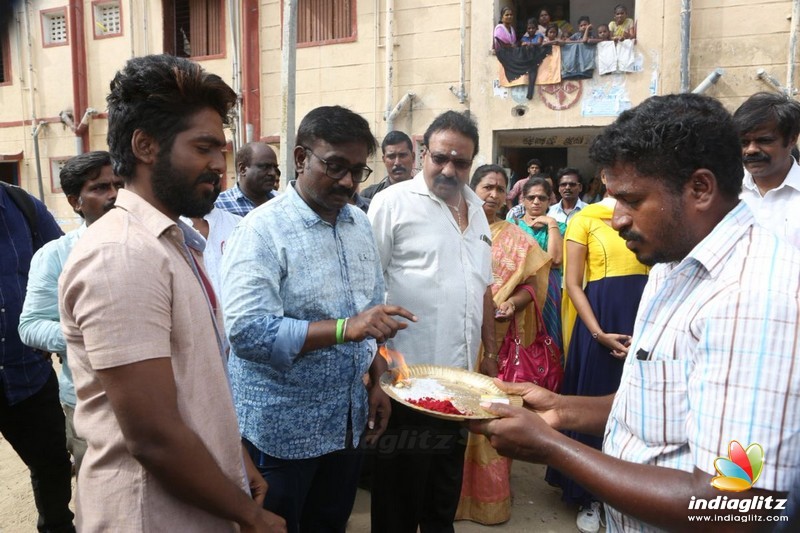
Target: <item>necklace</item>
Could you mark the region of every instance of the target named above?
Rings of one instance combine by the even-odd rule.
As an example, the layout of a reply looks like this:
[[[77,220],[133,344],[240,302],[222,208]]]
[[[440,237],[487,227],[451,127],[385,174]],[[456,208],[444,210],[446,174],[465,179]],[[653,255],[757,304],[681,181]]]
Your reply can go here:
[[[461,206],[463,202],[463,195],[459,195],[459,200],[456,205],[452,205],[446,202],[444,203],[455,213],[459,229],[460,231],[462,227],[462,219],[460,211]]]

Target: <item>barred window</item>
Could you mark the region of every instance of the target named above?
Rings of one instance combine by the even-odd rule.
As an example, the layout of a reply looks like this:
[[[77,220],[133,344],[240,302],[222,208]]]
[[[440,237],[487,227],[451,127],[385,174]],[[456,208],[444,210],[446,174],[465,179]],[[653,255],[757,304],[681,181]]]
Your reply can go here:
[[[9,46],[8,31],[0,31],[0,85],[10,84],[12,80],[11,71],[10,48]]]
[[[356,0],[298,0],[298,25],[297,40],[298,44],[323,44],[355,40],[356,35],[356,25],[355,21],[356,9]]]
[[[181,57],[189,57],[193,58],[211,56],[219,56],[224,54],[224,21],[223,0],[164,0],[164,52]]]

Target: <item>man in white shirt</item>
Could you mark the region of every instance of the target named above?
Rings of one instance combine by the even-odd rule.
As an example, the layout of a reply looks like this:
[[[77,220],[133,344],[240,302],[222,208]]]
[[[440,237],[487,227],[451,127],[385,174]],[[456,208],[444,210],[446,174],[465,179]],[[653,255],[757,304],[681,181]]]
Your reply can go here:
[[[797,142],[800,131],[800,103],[782,94],[761,92],[751,96],[734,112],[734,119],[739,130],[745,173],[741,198],[750,206],[758,222],[789,241],[796,247],[800,246],[800,166],[791,153]]]
[[[449,110],[435,119],[424,135],[425,153],[421,172],[412,179],[389,187],[374,197],[368,213],[373,228],[386,282],[387,304],[404,306],[418,317],[418,323],[386,342],[387,346],[402,353],[409,364],[429,363],[473,370],[481,341],[487,354],[480,366],[485,374],[496,375],[497,369],[494,333],[494,307],[492,299],[491,234],[481,201],[468,186],[473,158],[478,151],[478,129],[470,117]],[[429,531],[451,531],[460,494],[466,437],[458,423],[430,418],[393,402],[389,427],[379,443],[372,490],[372,530],[384,532]],[[418,435],[413,445],[407,438],[410,434]],[[404,437],[406,445],[398,449],[397,442]]]
[[[567,167],[559,170],[556,179],[561,197],[560,201],[549,208],[548,212],[548,216],[554,218],[557,222],[566,224],[572,217],[576,213],[588,205],[579,198],[582,191],[582,181],[578,169]]]
[[[185,217],[180,217],[186,224],[191,226],[200,233],[205,240],[205,248],[203,252],[203,260],[212,286],[217,296],[221,299],[221,263],[226,243],[233,230],[243,217],[221,208],[215,205],[211,211],[202,217],[189,218]],[[218,183],[215,187],[215,193],[218,199],[220,193],[220,187]]]

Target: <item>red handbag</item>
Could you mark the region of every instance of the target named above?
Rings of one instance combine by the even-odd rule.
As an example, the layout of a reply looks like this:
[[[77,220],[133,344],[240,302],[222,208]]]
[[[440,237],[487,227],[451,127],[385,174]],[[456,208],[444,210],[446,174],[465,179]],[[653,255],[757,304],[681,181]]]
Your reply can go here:
[[[564,372],[561,363],[561,354],[559,349],[545,329],[542,314],[533,290],[530,286],[524,285],[520,287],[528,291],[532,298],[532,304],[536,312],[538,328],[533,342],[527,347],[523,345],[517,331],[515,317],[512,317],[509,327],[498,354],[498,378],[507,382],[531,382],[555,392],[559,392]]]

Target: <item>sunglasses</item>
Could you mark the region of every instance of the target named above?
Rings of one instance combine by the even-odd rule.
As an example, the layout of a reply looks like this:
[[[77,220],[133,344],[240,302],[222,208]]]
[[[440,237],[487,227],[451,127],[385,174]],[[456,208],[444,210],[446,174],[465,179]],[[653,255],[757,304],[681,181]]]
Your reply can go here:
[[[548,200],[549,200],[549,196],[545,195],[529,195],[524,197],[525,200],[532,202],[535,200],[539,200],[540,202],[544,202]]]
[[[462,171],[471,169],[473,163],[472,159],[458,159],[442,154],[434,153],[429,151],[428,154],[433,162],[438,166],[443,167],[451,162],[456,169]]]

